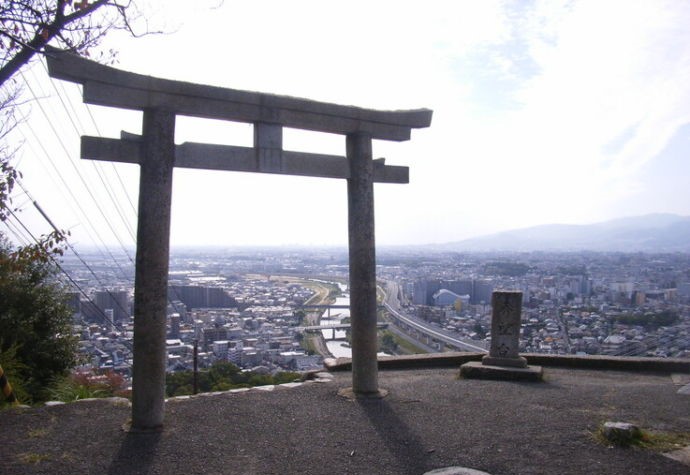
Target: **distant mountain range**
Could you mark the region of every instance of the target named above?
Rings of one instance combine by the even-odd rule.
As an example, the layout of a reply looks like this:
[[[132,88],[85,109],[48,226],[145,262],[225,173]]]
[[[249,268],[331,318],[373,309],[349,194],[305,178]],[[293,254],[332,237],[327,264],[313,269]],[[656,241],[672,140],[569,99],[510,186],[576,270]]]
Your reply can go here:
[[[671,214],[651,214],[642,216],[624,218],[587,225],[574,225],[552,224],[507,231],[445,244],[438,246],[446,250],[469,251],[581,251],[585,250],[596,251],[647,252],[690,252],[690,216],[682,216]]]

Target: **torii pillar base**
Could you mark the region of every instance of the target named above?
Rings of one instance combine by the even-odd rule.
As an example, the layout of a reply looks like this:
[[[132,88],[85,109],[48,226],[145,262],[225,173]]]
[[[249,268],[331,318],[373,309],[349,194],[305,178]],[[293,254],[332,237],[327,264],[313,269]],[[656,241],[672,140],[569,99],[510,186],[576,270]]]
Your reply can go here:
[[[338,396],[351,400],[370,400],[381,399],[385,398],[388,394],[388,390],[381,388],[374,392],[368,393],[362,392],[358,392],[354,391],[352,387],[343,388],[337,391]]]

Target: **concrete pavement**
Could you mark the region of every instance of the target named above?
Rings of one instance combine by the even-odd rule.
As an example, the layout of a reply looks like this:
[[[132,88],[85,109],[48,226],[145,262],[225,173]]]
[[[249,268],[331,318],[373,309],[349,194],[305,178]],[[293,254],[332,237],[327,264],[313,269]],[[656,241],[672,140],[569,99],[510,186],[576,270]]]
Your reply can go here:
[[[458,379],[458,367],[385,370],[379,372],[380,386],[390,392],[385,399],[353,401],[336,396],[339,389],[351,385],[352,377],[348,371],[333,373],[317,382],[167,401],[164,432],[153,434],[130,434],[123,430],[130,416],[130,407],[99,401],[76,403],[62,406],[3,411],[0,421],[5,436],[0,447],[1,473],[16,474],[235,474],[419,474],[448,466],[461,466],[496,474],[650,474],[687,475],[688,465],[646,449],[607,447],[596,440],[594,434],[605,421],[633,422],[644,430],[663,434],[690,433],[690,395],[682,393],[669,372],[631,372],[546,367],[545,383],[526,383]]]

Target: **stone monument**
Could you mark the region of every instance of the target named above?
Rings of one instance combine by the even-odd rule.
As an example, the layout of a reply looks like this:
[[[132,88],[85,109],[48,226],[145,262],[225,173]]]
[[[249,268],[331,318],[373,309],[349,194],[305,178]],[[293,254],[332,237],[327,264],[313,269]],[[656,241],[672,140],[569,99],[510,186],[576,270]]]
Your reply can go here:
[[[540,381],[544,372],[540,366],[528,366],[526,358],[519,356],[519,340],[521,324],[522,291],[493,291],[492,298],[491,345],[489,354],[483,357],[482,362],[470,362],[461,366],[461,376],[466,378],[525,380]]]

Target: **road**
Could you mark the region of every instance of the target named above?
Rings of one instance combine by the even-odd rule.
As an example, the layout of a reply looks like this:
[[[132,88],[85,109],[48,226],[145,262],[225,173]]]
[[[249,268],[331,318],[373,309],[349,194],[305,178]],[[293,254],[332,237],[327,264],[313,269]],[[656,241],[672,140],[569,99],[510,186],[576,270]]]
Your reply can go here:
[[[400,303],[398,298],[399,292],[399,288],[397,284],[393,282],[387,282],[386,287],[384,305],[393,318],[393,323],[399,321],[425,335],[428,335],[435,340],[442,342],[447,346],[451,346],[464,351],[470,351],[489,352],[478,342],[468,342],[458,338],[446,331],[436,328],[417,318],[404,314],[400,307]]]
[[[476,342],[470,342],[460,339],[446,331],[436,328],[417,318],[407,315],[402,311],[399,299],[400,292],[398,284],[387,280],[385,290],[382,289],[384,294],[384,307],[391,314],[393,326],[397,320],[425,335],[428,335],[435,340],[460,350],[471,351],[487,352],[487,350]],[[318,333],[304,337],[309,338],[316,352],[326,357],[331,356],[327,348],[324,340],[320,332]],[[321,312],[308,312],[305,319],[306,325],[318,325]],[[326,295],[321,295],[309,302],[311,304],[324,304]],[[425,348],[433,349],[422,341],[420,344]],[[400,327],[400,331],[405,331]]]
[[[432,353],[436,353],[440,351],[438,349],[427,345],[423,342],[418,340],[412,336],[406,333],[400,328],[391,323],[387,330],[399,338],[404,340],[408,342],[412,345],[418,350],[410,353],[413,354],[421,352]]]

